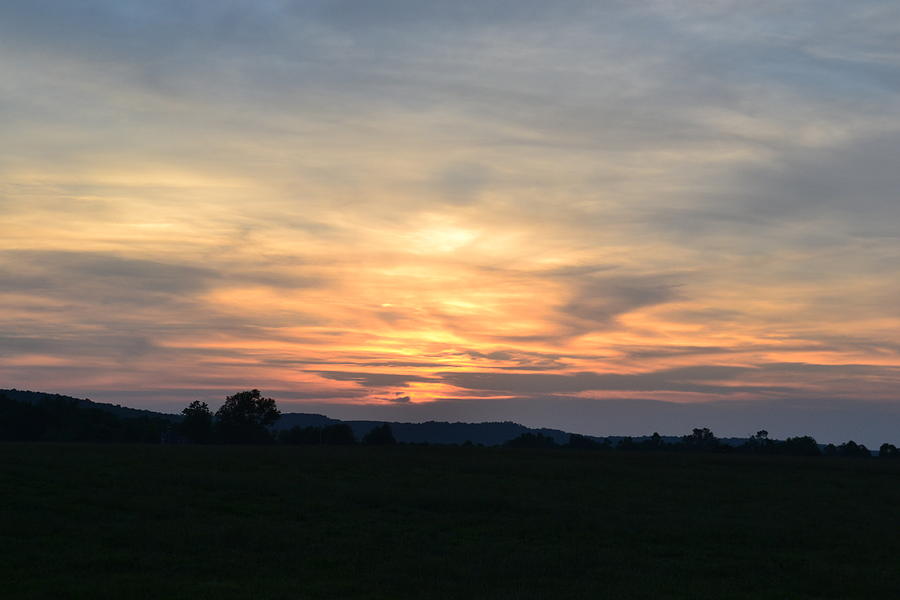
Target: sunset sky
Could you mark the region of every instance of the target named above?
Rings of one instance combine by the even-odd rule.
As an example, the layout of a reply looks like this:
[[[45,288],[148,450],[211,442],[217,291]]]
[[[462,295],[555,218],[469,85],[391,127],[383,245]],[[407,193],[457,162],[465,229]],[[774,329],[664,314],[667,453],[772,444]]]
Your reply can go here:
[[[334,417],[403,420],[507,420],[592,434],[683,434],[695,425],[742,437],[764,427],[777,437],[810,433],[822,441],[898,442],[900,431],[900,3],[889,1],[689,1],[557,2],[517,0],[228,1],[26,0],[0,2],[0,385],[175,412],[196,399],[217,407],[227,394],[258,387],[286,412],[320,412]]]

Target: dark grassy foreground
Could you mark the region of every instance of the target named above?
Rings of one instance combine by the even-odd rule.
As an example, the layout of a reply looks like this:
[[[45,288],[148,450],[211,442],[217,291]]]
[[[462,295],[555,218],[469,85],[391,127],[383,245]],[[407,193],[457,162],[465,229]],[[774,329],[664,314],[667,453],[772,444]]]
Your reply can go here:
[[[677,454],[588,453],[480,448],[198,447],[4,444],[0,448],[0,596],[11,598],[243,598],[792,598],[900,598],[900,465],[895,461],[858,461]]]

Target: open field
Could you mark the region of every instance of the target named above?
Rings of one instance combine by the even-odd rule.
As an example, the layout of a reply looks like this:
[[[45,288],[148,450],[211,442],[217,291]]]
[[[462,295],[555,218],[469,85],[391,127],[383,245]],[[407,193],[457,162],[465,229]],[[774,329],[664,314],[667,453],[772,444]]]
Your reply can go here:
[[[493,448],[239,447],[4,444],[0,446],[0,571],[4,598],[164,598],[168,599],[243,598],[879,598],[900,597],[900,466],[899,461],[771,458],[717,455],[597,453],[558,450],[534,451]]]

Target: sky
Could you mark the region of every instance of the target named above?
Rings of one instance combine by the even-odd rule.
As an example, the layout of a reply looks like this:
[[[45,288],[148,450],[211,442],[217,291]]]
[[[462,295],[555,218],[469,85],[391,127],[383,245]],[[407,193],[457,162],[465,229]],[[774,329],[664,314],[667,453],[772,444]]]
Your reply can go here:
[[[741,1],[255,0],[15,0],[0,3],[0,387],[39,390],[176,413],[194,399],[216,406],[234,392],[258,387],[286,412],[319,412],[333,417],[402,420],[508,420],[590,434],[680,434],[707,425],[720,435],[813,435],[820,441],[900,442],[900,4],[892,1]]]

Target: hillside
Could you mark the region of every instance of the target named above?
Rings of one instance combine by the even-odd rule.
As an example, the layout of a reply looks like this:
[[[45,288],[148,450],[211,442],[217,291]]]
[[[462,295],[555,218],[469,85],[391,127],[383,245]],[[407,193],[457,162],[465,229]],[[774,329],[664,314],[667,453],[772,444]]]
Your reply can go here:
[[[90,408],[102,410],[120,418],[140,418],[167,419],[173,421],[180,421],[180,415],[164,413],[148,410],[131,408],[115,404],[95,402],[88,399],[82,399],[64,395],[13,389],[0,389],[0,394],[12,400],[37,405],[53,402],[73,403],[80,408]]]

